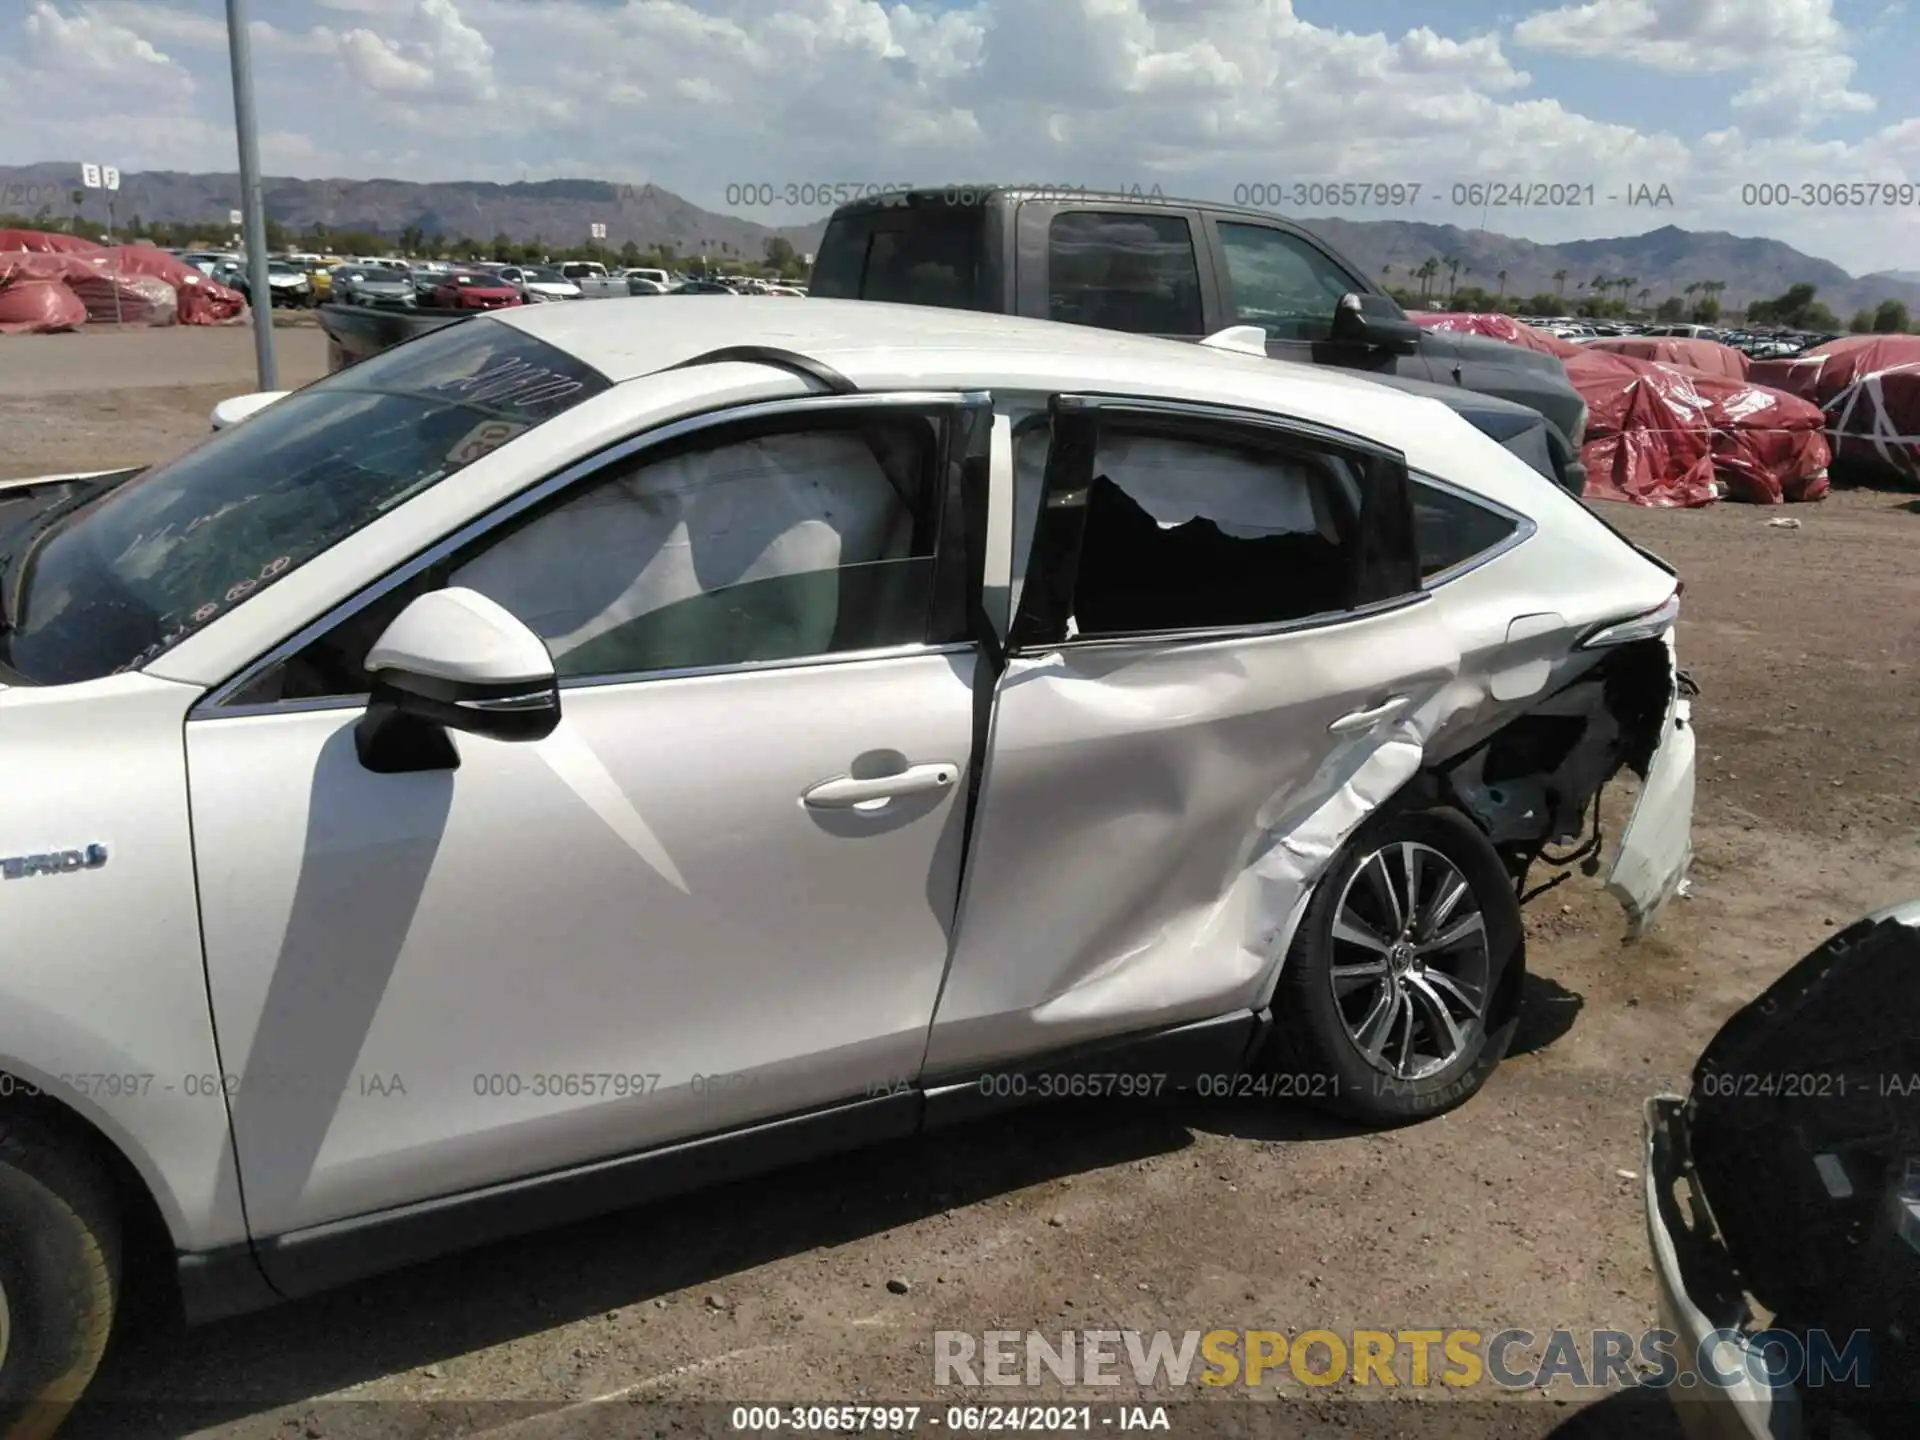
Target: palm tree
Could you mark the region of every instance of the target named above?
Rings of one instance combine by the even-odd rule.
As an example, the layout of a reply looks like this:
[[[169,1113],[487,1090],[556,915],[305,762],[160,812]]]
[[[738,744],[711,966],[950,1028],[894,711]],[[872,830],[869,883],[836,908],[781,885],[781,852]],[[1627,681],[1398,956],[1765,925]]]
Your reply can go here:
[[[1457,285],[1458,276],[1463,264],[1462,258],[1456,255],[1448,257],[1445,263],[1449,273],[1449,284],[1447,296],[1450,305]]]
[[[1702,289],[1705,282],[1695,281],[1684,286],[1682,290],[1683,295],[1690,301]]]
[[[1414,273],[1422,282],[1421,292],[1423,300],[1429,296],[1431,283],[1440,268],[1440,262],[1437,257],[1430,256]]]
[[[1563,268],[1554,271],[1552,277],[1556,282],[1558,294],[1564,298],[1566,282],[1569,277],[1569,271]]]
[[[1652,290],[1648,287],[1643,287],[1638,293],[1640,308],[1643,312],[1647,310]]]
[[[1509,273],[1506,269],[1502,269],[1497,272],[1496,277],[1499,283],[1499,289],[1498,294],[1503,300],[1506,283],[1508,282]]]
[[[1639,281],[1638,277],[1624,277],[1613,281],[1613,287],[1619,290],[1623,299],[1632,293],[1634,287],[1638,285]]]

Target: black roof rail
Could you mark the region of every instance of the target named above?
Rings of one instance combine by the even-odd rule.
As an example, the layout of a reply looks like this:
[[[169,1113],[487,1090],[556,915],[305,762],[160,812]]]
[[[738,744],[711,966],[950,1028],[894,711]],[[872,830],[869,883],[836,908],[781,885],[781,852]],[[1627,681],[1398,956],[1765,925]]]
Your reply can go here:
[[[658,373],[708,364],[734,361],[762,364],[786,370],[817,382],[833,394],[848,395],[860,393],[857,385],[838,371],[808,356],[778,347],[746,344],[726,347],[706,352],[666,367]]]

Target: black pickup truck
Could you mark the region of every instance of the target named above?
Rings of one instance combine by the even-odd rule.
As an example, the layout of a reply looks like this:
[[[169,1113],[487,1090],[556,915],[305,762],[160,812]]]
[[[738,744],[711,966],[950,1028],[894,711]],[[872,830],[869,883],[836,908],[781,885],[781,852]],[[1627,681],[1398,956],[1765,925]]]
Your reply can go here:
[[[1260,327],[1272,358],[1361,370],[1392,386],[1441,398],[1579,496],[1587,478],[1580,457],[1588,410],[1557,359],[1482,337],[1422,329],[1353,265],[1318,237],[1267,212],[1196,201],[978,186],[896,192],[848,204],[833,212],[816,256],[810,295],[981,310],[1196,341],[1239,324]],[[1514,404],[1534,413],[1542,423],[1532,435],[1518,433]]]

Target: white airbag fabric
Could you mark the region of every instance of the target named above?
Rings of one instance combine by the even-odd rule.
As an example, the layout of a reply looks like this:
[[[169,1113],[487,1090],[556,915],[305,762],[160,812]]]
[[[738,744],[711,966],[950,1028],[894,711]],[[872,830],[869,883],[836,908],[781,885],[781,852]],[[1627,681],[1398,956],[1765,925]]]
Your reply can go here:
[[[1226,535],[1237,538],[1258,538],[1281,534],[1319,534],[1332,543],[1339,541],[1331,519],[1316,502],[1317,489],[1304,469],[1270,458],[1175,439],[1108,433],[1102,437],[1094,468],[1149,513],[1163,529],[1202,519],[1210,520]]]
[[[627,621],[698,595],[747,582],[903,557],[910,551],[912,517],[870,449],[858,436],[837,431],[767,437],[674,457],[607,481],[543,517],[462,568],[451,582],[474,589],[504,605],[546,639],[555,661]],[[828,651],[838,616],[831,602],[807,614],[798,653]]]

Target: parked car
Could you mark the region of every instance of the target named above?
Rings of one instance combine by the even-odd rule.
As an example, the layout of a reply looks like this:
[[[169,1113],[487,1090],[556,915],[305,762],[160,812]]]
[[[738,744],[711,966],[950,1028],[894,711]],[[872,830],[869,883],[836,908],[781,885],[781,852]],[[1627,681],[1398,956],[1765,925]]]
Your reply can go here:
[[[433,305],[447,309],[488,310],[524,304],[520,292],[514,285],[497,276],[471,270],[456,270],[447,274],[433,277],[434,282],[429,293]]]
[[[638,267],[628,267],[621,272],[623,277],[629,280],[641,280],[657,284],[663,291],[671,285],[672,280],[667,271],[658,268]]]
[[[413,278],[406,271],[391,267],[367,265],[346,265],[334,270],[331,299],[350,304],[391,308],[411,308],[419,302]]]
[[[625,297],[633,294],[626,276],[615,277],[610,275],[605,265],[598,262],[570,261],[558,267],[562,276],[579,287],[585,298],[596,299]]]
[[[1076,196],[986,187],[972,191],[915,191],[842,206],[832,213],[807,288],[817,298],[852,298],[990,311],[1194,340],[1235,325],[1259,326],[1270,357],[1361,370],[1387,381],[1439,386],[1495,399],[1484,411],[1503,429],[1514,424],[1498,401],[1522,405],[1539,415],[1540,433],[1524,443],[1550,452],[1551,476],[1573,494],[1583,493],[1586,408],[1559,361],[1475,337],[1422,331],[1357,267],[1318,237],[1267,212],[1200,202],[1148,200],[1137,194]]]
[[[1911,1435],[1920,1405],[1920,1030],[1920,901],[1871,914],[1832,936],[1726,1023],[1697,1060],[1688,1096],[1660,1096],[1646,1105],[1645,1206],[1663,1328],[1673,1333],[1676,1367],[1666,1386],[1690,1435],[1778,1440],[1890,1440]]]
[[[676,286],[667,293],[675,295],[720,295],[737,296],[738,292],[732,287],[717,281],[700,279],[691,279]]]
[[[669,290],[668,286],[656,281],[636,276],[628,276],[627,283],[630,295],[637,296],[666,294]]]
[[[282,260],[269,260],[266,266],[271,305],[285,307],[307,307],[315,301],[309,274],[298,266]],[[245,259],[222,260],[216,266],[212,278],[239,291],[252,303],[251,274]]]
[[[826,301],[771,311],[654,300],[643,332],[615,305],[537,305],[457,321],[253,410],[177,459],[142,471],[3,482],[0,533],[11,624],[0,636],[0,846],[13,959],[0,973],[0,1283],[14,1317],[4,1366],[14,1401],[73,1399],[97,1359],[147,1217],[193,1319],[237,1313],[456,1248],[1056,1093],[1159,1093],[1227,1072],[1319,1077],[1292,1090],[1365,1122],[1436,1115],[1473,1096],[1508,1046],[1524,985],[1517,876],[1584,820],[1616,770],[1644,775],[1608,884],[1641,927],[1679,886],[1689,852],[1693,739],[1673,647],[1677,576],[1443,406],[1334,371],[1046,322]]]
[[[553,267],[508,265],[493,268],[491,272],[501,280],[514,286],[526,303],[583,298],[581,287]]]

